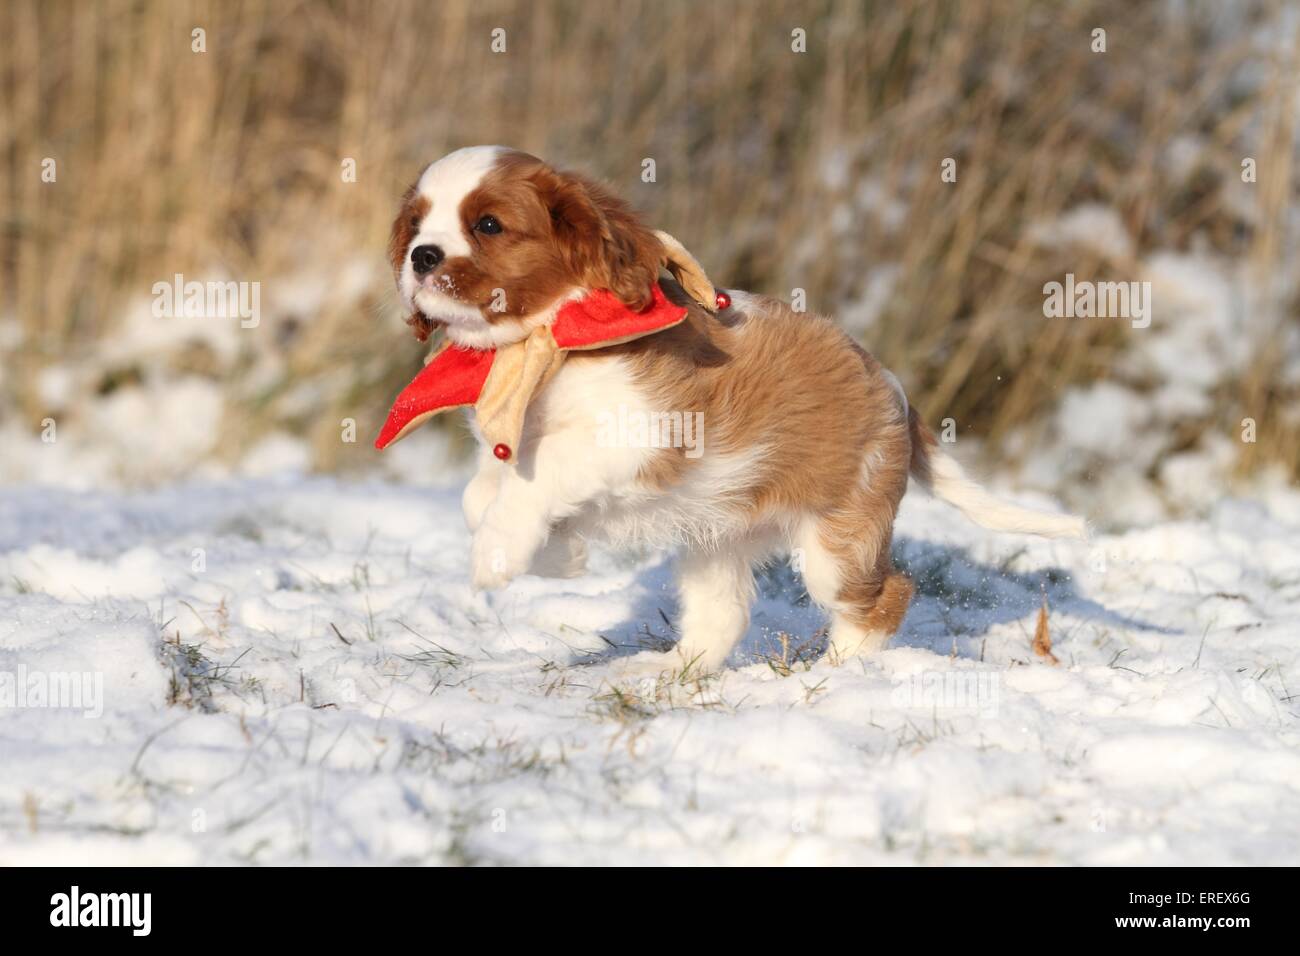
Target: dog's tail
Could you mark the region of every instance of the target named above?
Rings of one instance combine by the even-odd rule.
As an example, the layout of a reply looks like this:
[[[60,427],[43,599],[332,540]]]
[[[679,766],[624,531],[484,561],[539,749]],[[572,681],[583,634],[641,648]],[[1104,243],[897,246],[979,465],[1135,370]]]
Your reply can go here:
[[[915,408],[908,408],[908,419],[911,442],[910,475],[931,494],[953,505],[975,523],[991,530],[1034,534],[1047,537],[1084,538],[1088,535],[1086,522],[1080,517],[1064,514],[1055,514],[1019,507],[995,497],[969,478],[956,460],[942,450],[933,433],[921,420]]]

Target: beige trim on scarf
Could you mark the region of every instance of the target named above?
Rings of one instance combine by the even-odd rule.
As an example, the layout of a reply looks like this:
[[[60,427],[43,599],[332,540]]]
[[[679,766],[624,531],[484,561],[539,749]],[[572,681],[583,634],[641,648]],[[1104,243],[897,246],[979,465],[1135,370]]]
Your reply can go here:
[[[558,347],[549,325],[534,330],[522,341],[497,349],[493,363],[474,407],[479,430],[493,450],[503,445],[508,454],[503,460],[512,464],[516,462],[526,412],[534,396],[558,372],[566,352]],[[664,265],[686,292],[711,313],[716,309],[715,289],[698,262],[672,235],[657,230],[656,234],[666,249]],[[592,349],[616,344],[626,339],[600,343]]]
[[[686,292],[711,313],[717,310],[715,288],[698,262],[680,242],[671,235],[656,229],[655,234],[665,249],[664,265]]]

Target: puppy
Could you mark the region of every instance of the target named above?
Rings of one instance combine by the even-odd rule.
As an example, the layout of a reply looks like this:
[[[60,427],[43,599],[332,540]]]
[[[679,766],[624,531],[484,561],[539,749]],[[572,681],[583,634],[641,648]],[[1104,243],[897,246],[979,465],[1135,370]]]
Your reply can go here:
[[[1079,518],[1022,509],[994,498],[966,477],[910,406],[896,378],[827,318],[797,313],[775,299],[734,291],[709,302],[694,301],[676,281],[660,273],[668,254],[663,240],[607,189],[581,176],[559,171],[530,155],[500,146],[459,149],[429,166],[405,196],[388,247],[400,293],[418,334],[440,325],[459,366],[478,369],[484,352],[507,349],[539,333],[557,341],[574,308],[597,327],[591,344],[572,347],[529,396],[517,448],[480,438],[479,468],[463,495],[464,516],[472,533],[471,574],[475,588],[495,590],[522,574],[577,575],[585,569],[586,541],[677,551],[680,588],[678,662],[705,670],[720,667],[746,629],[754,590],[752,567],[779,552],[796,553],[808,594],[830,614],[830,651],[837,659],[880,651],[901,624],[913,586],[889,559],[893,521],[910,478],[987,529],[1080,538],[1086,528]],[[648,333],[620,334],[650,315],[667,317]],[[477,392],[470,390],[442,403],[471,404]]]

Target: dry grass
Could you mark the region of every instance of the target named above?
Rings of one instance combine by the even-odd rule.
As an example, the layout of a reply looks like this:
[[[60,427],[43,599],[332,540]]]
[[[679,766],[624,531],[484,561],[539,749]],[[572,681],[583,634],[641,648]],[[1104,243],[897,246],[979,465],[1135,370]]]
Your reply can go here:
[[[233,457],[274,425],[312,434],[322,468],[363,460],[366,444],[340,445],[336,422],[351,414],[364,434],[376,425],[387,397],[420,360],[402,341],[381,253],[397,195],[427,161],[459,145],[502,141],[605,177],[696,252],[720,283],[788,296],[799,286],[814,309],[851,311],[874,267],[895,262],[898,276],[869,331],[867,346],[903,374],[926,414],[996,440],[1049,407],[1067,384],[1106,376],[1131,333],[1118,324],[1044,321],[1041,283],[1062,274],[1129,278],[1144,251],[1201,244],[1253,263],[1262,282],[1285,267],[1284,217],[1293,205],[1294,59],[1261,59],[1247,39],[1269,6],[1190,5],[1190,18],[1121,0],[1058,4],[1011,0],[984,2],[619,3],[470,0],[434,3],[174,2],[9,0],[0,11],[0,195],[4,195],[0,309],[17,316],[22,336],[0,388],[0,412],[38,422],[48,409],[37,378],[50,363],[71,361],[96,369],[82,387],[101,394],[157,369],[95,365],[100,345],[112,337],[124,306],[176,272],[264,281],[298,273],[328,278],[359,257],[375,269],[366,295],[325,297],[319,307],[247,336],[247,354],[228,361],[198,348],[168,359],[189,373],[221,380],[227,400],[220,453]],[[1253,373],[1219,401],[1217,417],[1181,423],[1189,443],[1204,429],[1230,430],[1245,413],[1260,421],[1260,441],[1246,451],[1300,466],[1300,447],[1280,412],[1298,399],[1264,333]],[[1084,201],[1113,206],[1136,241],[1132,257],[1043,250],[1032,243],[1028,228]],[[1244,154],[1256,157],[1261,172],[1251,215],[1225,201]],[[1168,150],[1179,136],[1197,144],[1193,174],[1171,174]],[[1295,322],[1292,301],[1265,302],[1259,322]],[[864,182],[905,214],[894,223],[862,189]],[[1108,27],[1108,53],[1089,51],[1089,30]],[[58,185],[40,182],[40,160],[58,159]],[[191,53],[190,30],[206,27],[208,53]],[[940,182],[939,163],[957,159],[958,185]],[[808,53],[791,53],[790,30],[807,29]],[[489,52],[493,28],[507,29],[507,53]],[[275,354],[274,375],[250,374],[263,353]],[[657,160],[657,183],[639,181],[643,158]],[[341,182],[343,158],[357,159],[358,182]],[[1247,93],[1234,80],[1246,66],[1256,75]]]

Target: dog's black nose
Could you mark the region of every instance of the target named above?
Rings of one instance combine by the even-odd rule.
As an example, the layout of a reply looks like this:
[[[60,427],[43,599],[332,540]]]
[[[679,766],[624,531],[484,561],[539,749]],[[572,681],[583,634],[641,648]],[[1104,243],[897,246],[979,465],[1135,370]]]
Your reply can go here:
[[[435,269],[444,258],[444,251],[437,245],[421,245],[414,248],[411,253],[411,259],[416,275],[423,275]]]

